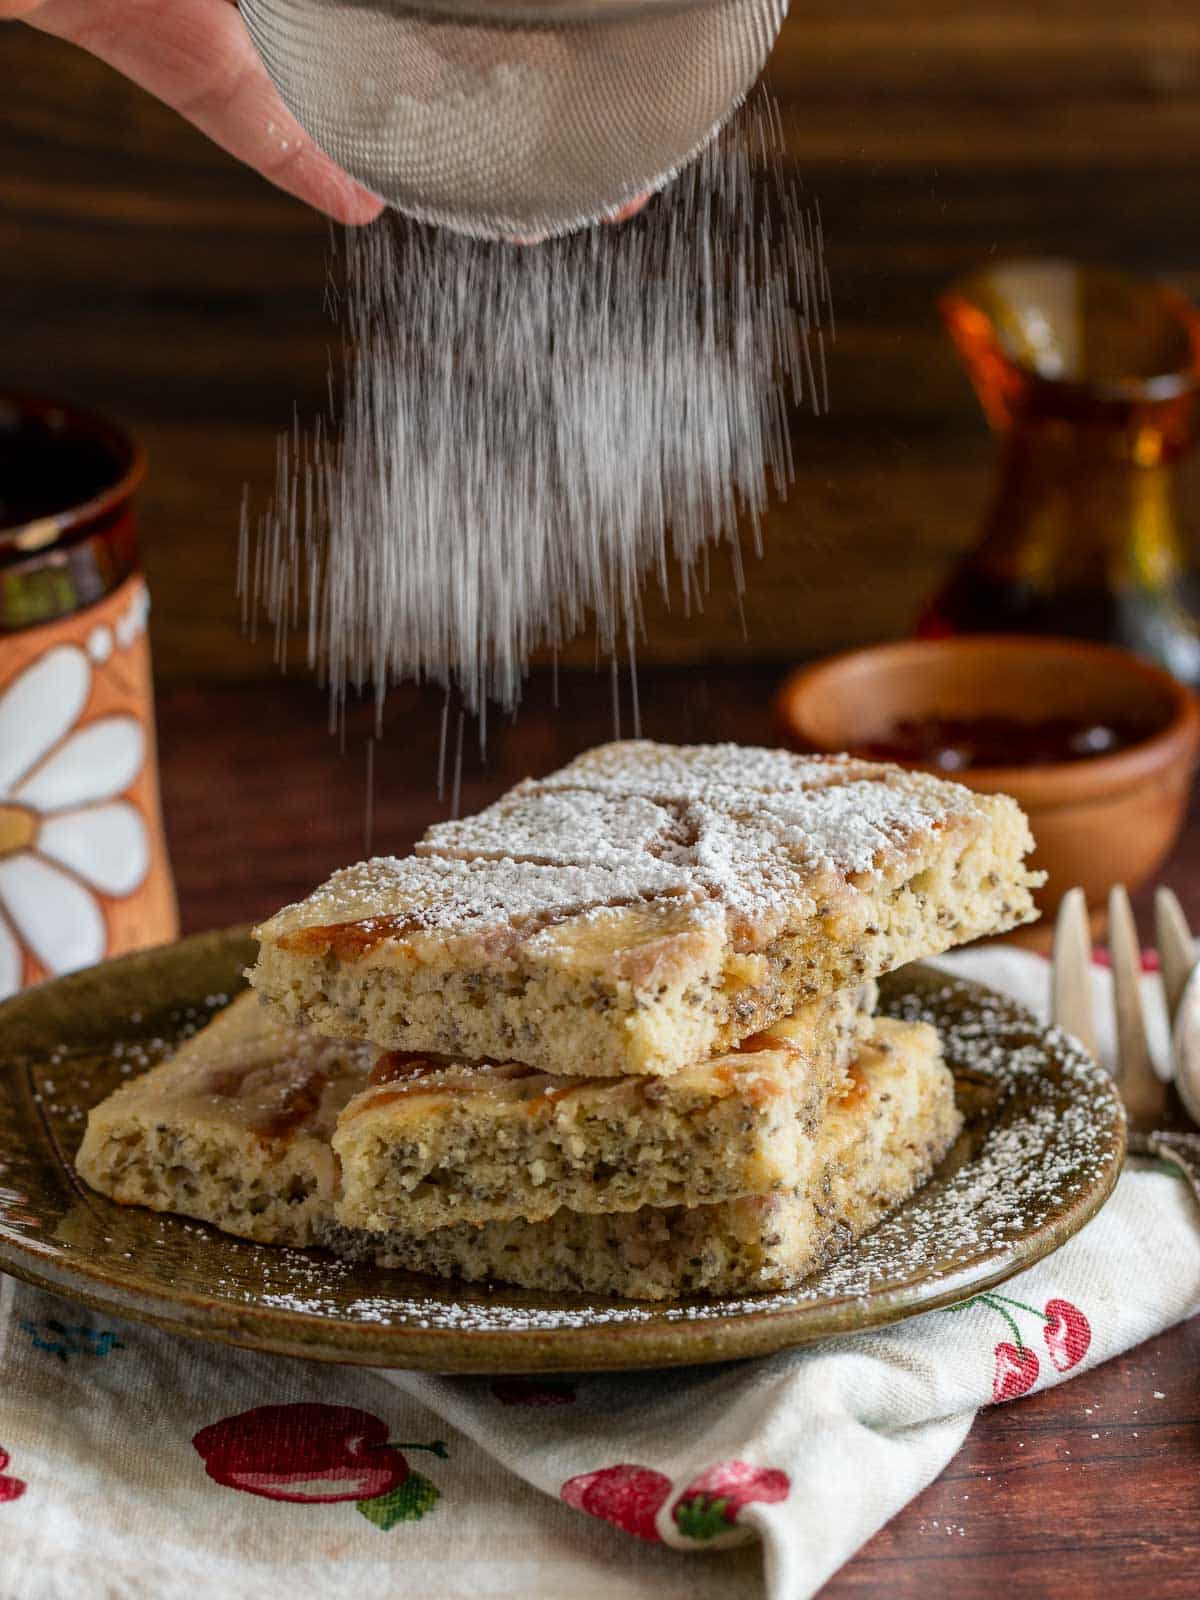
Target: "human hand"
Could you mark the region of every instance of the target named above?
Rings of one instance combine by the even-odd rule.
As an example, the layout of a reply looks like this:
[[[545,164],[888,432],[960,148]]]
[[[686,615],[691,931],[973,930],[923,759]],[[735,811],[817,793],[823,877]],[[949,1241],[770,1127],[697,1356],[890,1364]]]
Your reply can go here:
[[[281,102],[231,0],[0,0],[0,21],[18,19],[87,50],[175,109],[221,146],[285,190],[340,221],[359,225],[377,217],[383,204],[322,153]]]

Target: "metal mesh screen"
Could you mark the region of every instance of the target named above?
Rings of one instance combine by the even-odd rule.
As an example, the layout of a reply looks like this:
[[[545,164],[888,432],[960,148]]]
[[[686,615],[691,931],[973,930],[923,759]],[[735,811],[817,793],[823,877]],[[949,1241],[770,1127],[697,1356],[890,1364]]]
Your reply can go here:
[[[595,7],[587,21],[564,18],[550,3],[536,20],[482,21],[438,9],[405,8],[380,0],[240,0],[255,45],[288,107],[321,147],[366,186],[408,215],[482,238],[557,235],[591,223],[643,192],[660,187],[709,140],[758,77],[782,20],[787,0],[709,0],[676,8],[658,1],[636,9]]]

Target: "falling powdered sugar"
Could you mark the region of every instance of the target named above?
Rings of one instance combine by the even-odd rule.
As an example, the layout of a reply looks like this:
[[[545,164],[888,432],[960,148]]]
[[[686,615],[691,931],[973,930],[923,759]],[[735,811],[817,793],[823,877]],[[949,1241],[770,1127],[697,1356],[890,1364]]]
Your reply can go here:
[[[351,692],[372,692],[380,706],[389,683],[413,678],[458,691],[469,709],[482,711],[489,698],[514,708],[533,651],[562,643],[592,619],[601,654],[632,653],[640,628],[640,581],[652,570],[666,594],[675,568],[686,607],[699,598],[702,558],[715,542],[726,542],[740,589],[739,519],[754,532],[771,493],[786,491],[791,475],[787,411],[805,395],[820,410],[824,391],[821,327],[829,308],[820,232],[779,160],[783,140],[768,102],[758,99],[637,218],[524,248],[465,238],[395,217],[345,236],[347,338],[342,416],[280,441],[276,502],[254,529],[244,516],[239,581],[248,618],[266,612],[282,657],[291,626],[307,622],[309,662],[327,678],[336,713]]]

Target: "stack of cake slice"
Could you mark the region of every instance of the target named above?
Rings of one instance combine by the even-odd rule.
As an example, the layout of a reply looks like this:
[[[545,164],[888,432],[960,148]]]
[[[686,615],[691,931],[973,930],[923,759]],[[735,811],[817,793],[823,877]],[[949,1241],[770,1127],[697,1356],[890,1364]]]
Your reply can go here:
[[[931,1028],[873,1017],[874,977],[910,960],[1030,919],[1029,831],[1015,803],[893,768],[738,747],[667,747],[638,742],[601,747],[545,780],[524,783],[479,816],[431,828],[413,856],[352,866],[259,929],[260,958],[250,976],[268,1011],[241,1000],[174,1059],[94,1112],[78,1163],[87,1181],[115,1198],[184,1211],[255,1238],[326,1243],[408,1269],[543,1288],[648,1297],[780,1287],[801,1278],[921,1184],[959,1131],[951,1080]]]

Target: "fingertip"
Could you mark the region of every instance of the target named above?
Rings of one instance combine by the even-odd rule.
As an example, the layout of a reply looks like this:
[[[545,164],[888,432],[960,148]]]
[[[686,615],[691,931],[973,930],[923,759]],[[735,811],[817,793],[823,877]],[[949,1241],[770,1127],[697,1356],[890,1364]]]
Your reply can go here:
[[[652,197],[652,191],[646,190],[638,194],[621,206],[606,215],[603,220],[608,223],[615,224],[629,219],[641,211]]]
[[[363,226],[377,219],[385,208],[385,202],[364,187],[348,179],[338,194],[331,196],[325,207],[335,220],[348,226]]]
[[[335,221],[348,226],[361,226],[374,221],[384,209],[385,202],[348,173],[308,137],[301,135],[302,143],[297,144],[289,169],[269,174],[277,182]]]

